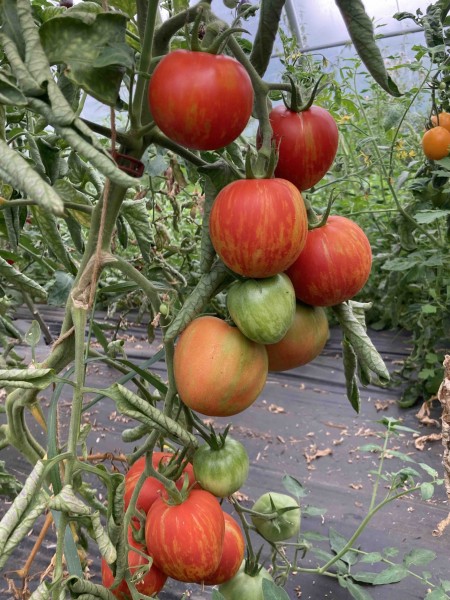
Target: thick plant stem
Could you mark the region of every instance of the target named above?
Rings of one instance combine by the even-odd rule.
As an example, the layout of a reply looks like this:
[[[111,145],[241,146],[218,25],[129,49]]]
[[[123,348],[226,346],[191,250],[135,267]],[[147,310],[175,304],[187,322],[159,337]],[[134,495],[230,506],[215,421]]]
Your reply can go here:
[[[137,80],[135,94],[130,115],[132,129],[138,129],[143,123],[143,115],[149,115],[149,112],[146,101],[146,93],[148,85],[147,75],[149,74],[152,57],[153,35],[154,37],[155,24],[159,8],[158,7],[159,3],[156,0],[149,2],[146,17],[145,28],[140,57],[139,68],[138,66],[139,75]],[[144,121],[149,121],[148,117]]]

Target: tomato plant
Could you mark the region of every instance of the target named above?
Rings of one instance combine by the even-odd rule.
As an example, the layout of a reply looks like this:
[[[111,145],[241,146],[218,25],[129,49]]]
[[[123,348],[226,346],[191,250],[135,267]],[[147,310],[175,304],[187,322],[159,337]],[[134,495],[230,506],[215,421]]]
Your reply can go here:
[[[231,286],[227,294],[227,306],[231,317],[237,326],[245,336],[254,341],[263,344],[272,344],[279,341],[286,333],[293,321],[295,313],[295,291],[289,278],[284,273],[269,278],[238,281]]]
[[[159,570],[156,566],[152,564],[149,570],[133,583],[139,593],[151,596],[160,592],[164,586],[167,579],[167,576]],[[114,576],[110,567],[106,561],[102,558],[101,565],[102,581],[103,585],[111,591],[118,600],[132,600],[132,596],[127,583],[125,579],[120,582],[117,587],[111,590],[114,580]],[[138,570],[149,562],[143,555],[138,552],[129,549],[128,556],[128,568],[131,575],[135,574]],[[144,545],[140,544],[134,540],[130,526],[128,533],[128,543],[139,551],[146,553],[146,549]]]
[[[141,510],[146,513],[157,498],[164,494],[164,485],[155,478],[150,476],[145,479],[140,491],[135,505],[137,510]],[[136,484],[145,468],[145,455],[136,461],[130,468],[125,477],[125,490],[124,497],[126,509],[130,502]],[[153,468],[158,469],[159,466],[163,466],[168,464],[173,456],[169,453],[165,452],[154,452],[152,458]],[[184,469],[183,473],[176,483],[177,487],[181,489],[184,483],[185,474],[189,480],[189,485],[193,485],[195,480],[193,472],[193,466],[188,463]]]
[[[241,600],[245,599],[258,600],[264,600],[262,586],[262,582],[264,579],[273,580],[269,572],[263,566],[254,574],[245,573],[245,560],[236,575],[229,581],[219,586],[219,590],[226,600]]]
[[[350,299],[360,291],[368,279],[372,263],[372,254],[370,244],[365,234],[359,226],[351,220],[341,216],[334,215],[329,217],[325,225],[309,231],[305,247],[298,259],[291,266],[287,272],[294,286],[297,298],[307,304],[314,306],[332,306]]]
[[[283,338],[277,343],[266,346],[269,362],[269,371],[283,371],[292,369],[306,364],[314,359],[323,350],[329,335],[328,321],[325,310],[320,307],[314,307],[297,302],[294,321]]]
[[[239,569],[244,558],[245,546],[244,538],[240,527],[236,520],[228,514],[224,512],[225,525],[225,529],[223,547],[221,558],[217,569],[210,575],[204,579],[204,585],[218,585],[230,580],[235,576]]]
[[[242,443],[228,436],[224,439],[215,441],[214,445],[204,444],[195,452],[193,459],[193,463],[195,478],[202,488],[210,492],[215,495],[223,498],[228,496],[240,489],[247,479],[249,467],[249,460],[247,452]]]
[[[219,564],[222,553],[225,525],[223,513],[218,500],[207,491],[193,489],[181,504],[172,504],[162,498],[156,500],[150,509],[147,516],[145,532],[147,548],[155,563],[166,575],[178,580],[188,582],[201,582],[215,571]]]
[[[274,492],[270,492],[262,495],[253,505],[252,511],[268,515],[273,513],[277,515],[269,520],[252,514],[252,521],[258,532],[266,539],[271,542],[278,542],[286,540],[298,534],[300,530],[301,513],[300,508],[297,503],[291,496]]]
[[[273,131],[273,138],[277,145],[279,154],[275,172],[275,176],[291,181],[300,190],[306,190],[312,187],[322,179],[333,163],[338,147],[338,129],[335,121],[328,111],[321,107],[312,105],[308,110],[296,112],[281,105],[274,108],[270,113],[270,121]]]
[[[181,335],[175,348],[174,363],[174,374],[179,394],[184,403],[192,409],[209,416],[230,416],[242,411],[253,403],[265,385],[267,374],[267,354],[264,346],[248,340],[238,329],[215,317],[203,316],[191,322]]]
[[[164,57],[157,66],[151,78],[149,86],[149,102],[151,113],[158,127],[171,139],[191,149],[204,150],[214,150],[230,144],[241,134],[249,120],[253,105],[253,90],[249,76],[241,64],[230,56],[211,54],[207,52],[180,50],[175,50]]]
[[[426,157],[431,160],[439,160],[448,156],[450,149],[450,132],[444,126],[437,126],[425,132],[422,138],[422,145],[423,151]]]
[[[299,255],[305,244],[307,232],[307,220],[306,211],[302,197],[293,184],[283,179],[246,179],[233,182],[222,189],[217,196],[210,215],[210,233],[212,242],[216,251],[226,265],[235,272],[246,277],[255,278],[271,277],[287,269]]]

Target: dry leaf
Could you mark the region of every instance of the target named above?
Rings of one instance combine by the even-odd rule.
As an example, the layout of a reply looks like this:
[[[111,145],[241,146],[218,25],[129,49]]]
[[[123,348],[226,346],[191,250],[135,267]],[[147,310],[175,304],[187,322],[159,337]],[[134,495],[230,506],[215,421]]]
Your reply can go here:
[[[318,450],[316,446],[312,445],[310,448],[311,453],[306,452],[305,450],[304,455],[306,459],[308,465],[314,460],[319,459],[317,458],[328,456],[333,454],[332,450],[330,448],[326,448],[323,450]]]
[[[417,414],[415,415],[419,422],[425,425],[429,425],[433,426],[440,427],[439,421],[430,417],[431,411],[431,405],[430,401],[428,401],[423,403]]]
[[[363,485],[360,483],[352,483],[348,485],[350,488],[355,490],[359,490],[363,488]]]
[[[390,405],[395,404],[395,400],[388,400],[384,401],[380,400],[376,400],[374,403],[375,409],[376,407],[377,412],[388,409]]]
[[[282,407],[278,406],[274,404],[270,404],[268,408],[269,412],[277,414],[286,413],[286,410]]]
[[[447,517],[439,522],[436,529],[432,531],[432,535],[436,537],[440,537],[444,532],[446,528],[450,525],[450,513]]]
[[[421,451],[424,450],[425,444],[428,442],[440,441],[442,438],[442,434],[438,433],[434,433],[432,434],[426,435],[418,437],[415,441],[415,448]]]
[[[332,442],[334,446],[335,446],[339,445],[343,443],[344,439],[342,436],[341,438],[333,440]]]

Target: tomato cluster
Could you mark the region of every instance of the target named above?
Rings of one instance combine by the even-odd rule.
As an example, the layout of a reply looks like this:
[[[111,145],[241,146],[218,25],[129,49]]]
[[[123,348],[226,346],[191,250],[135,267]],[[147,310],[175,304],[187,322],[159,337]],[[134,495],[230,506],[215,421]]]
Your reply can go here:
[[[223,511],[215,495],[206,489],[213,479],[208,451],[204,445],[199,450],[195,460],[195,468],[204,489],[194,482],[193,466],[189,464],[185,468],[182,477],[176,481],[177,488],[182,489],[182,501],[177,503],[169,496],[162,483],[154,477],[147,477],[139,492],[136,504],[138,511],[145,514],[145,544],[137,542],[133,535],[133,528],[136,533],[137,520],[133,519],[128,535],[129,550],[128,555],[128,569],[138,592],[150,596],[159,592],[169,576],[179,581],[217,585],[232,579],[239,569],[244,558],[245,546],[244,538],[239,525],[232,517]],[[218,451],[220,455],[218,462],[228,471],[233,468],[232,462],[238,458],[243,465],[237,481],[234,485],[237,490],[246,478],[248,470],[248,457],[241,443],[227,438],[223,447]],[[131,600],[132,596],[127,581],[123,580],[113,588],[114,575],[108,564],[102,560],[102,582],[120,600]],[[125,505],[128,506],[137,481],[144,471],[146,458],[143,457],[134,463],[125,476]],[[162,469],[165,474],[174,464],[173,455],[165,452],[152,452],[153,469]],[[231,489],[214,490],[222,496],[231,494]]]

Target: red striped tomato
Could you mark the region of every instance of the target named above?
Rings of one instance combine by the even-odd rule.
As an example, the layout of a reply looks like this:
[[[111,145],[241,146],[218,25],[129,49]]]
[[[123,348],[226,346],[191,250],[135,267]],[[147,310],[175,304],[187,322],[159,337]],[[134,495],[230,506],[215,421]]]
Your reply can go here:
[[[356,223],[342,216],[330,216],[324,226],[309,231],[305,247],[298,258],[286,272],[293,283],[297,298],[307,304],[314,306],[332,306],[350,299],[360,291],[368,279],[371,270],[372,256],[370,244],[364,232]]]
[[[153,557],[155,565],[167,575],[177,580],[187,582],[201,582],[215,571],[220,563],[223,547],[225,524],[223,512],[217,499],[207,491],[194,489],[181,504],[171,504],[161,498],[155,501],[147,516],[145,533],[148,552]]]
[[[147,477],[142,486],[136,502],[136,508],[147,513],[154,501],[160,496],[165,494],[164,486],[160,481],[153,477]],[[131,467],[125,476],[125,492],[124,496],[125,504],[125,509],[128,507],[135,487],[145,467],[145,455],[136,461]],[[154,452],[152,456],[153,467],[158,471],[158,466],[162,463],[163,465],[169,462],[173,455],[166,452]],[[192,464],[188,464],[185,468],[182,475],[176,483],[179,490],[183,486],[184,480],[184,474],[188,475],[190,485],[194,484],[195,480]]]
[[[215,250],[226,265],[235,272],[246,277],[257,278],[267,278],[286,270],[299,255],[306,242],[308,224],[305,206],[301,194],[293,184],[283,179],[246,179],[233,182],[222,189],[217,196],[212,208],[210,218],[210,235]]]
[[[135,584],[137,591],[148,596],[159,593],[166,582],[167,576],[159,570],[153,563],[151,567]],[[132,600],[132,596],[126,581],[122,580],[116,588],[110,590],[114,580],[114,576],[109,566],[103,558],[101,565],[102,577],[102,584],[111,591],[112,594],[119,600]],[[128,553],[128,567],[131,574],[135,573],[139,568],[148,563],[147,559],[137,552],[130,550]],[[128,532],[128,541],[130,545],[143,552],[147,553],[145,546],[139,544],[133,539],[131,527]]]
[[[231,579],[238,571],[244,558],[245,548],[245,541],[240,527],[234,518],[224,512],[225,524],[225,530],[223,548],[222,554],[219,565],[214,573],[204,579],[204,585],[217,585],[225,582]]]
[[[174,361],[174,373],[178,392],[183,402],[192,409],[209,416],[228,416],[236,414],[244,410],[254,402],[264,387],[267,375],[267,354],[264,346],[249,340],[236,328],[232,327],[220,319],[210,316],[203,316],[192,321],[182,333],[175,348]]]

